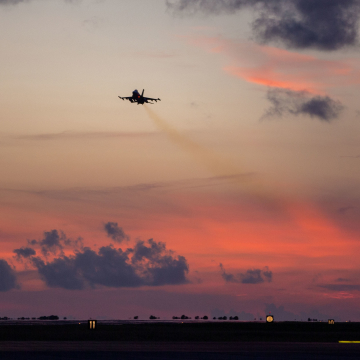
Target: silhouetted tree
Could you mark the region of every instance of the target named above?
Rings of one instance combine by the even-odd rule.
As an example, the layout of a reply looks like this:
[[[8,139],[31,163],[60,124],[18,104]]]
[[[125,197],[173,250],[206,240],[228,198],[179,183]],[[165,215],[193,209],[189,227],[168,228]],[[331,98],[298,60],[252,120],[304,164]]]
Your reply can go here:
[[[195,316],[195,319],[198,320],[199,318],[199,316]]]
[[[206,315],[202,317],[202,319],[207,320],[208,320],[208,315],[207,317]]]
[[[59,317],[55,315],[51,315],[49,316],[41,316],[37,319],[42,320],[59,320]]]
[[[157,319],[157,317],[152,315],[151,314],[149,318],[150,320]]]
[[[138,316],[134,316],[134,320],[137,320],[138,318]]]

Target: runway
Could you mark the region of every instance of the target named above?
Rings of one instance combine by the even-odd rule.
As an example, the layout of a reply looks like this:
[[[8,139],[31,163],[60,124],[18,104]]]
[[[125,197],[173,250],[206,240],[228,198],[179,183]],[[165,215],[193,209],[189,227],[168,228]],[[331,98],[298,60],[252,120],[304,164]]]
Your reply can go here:
[[[246,359],[332,359],[358,359],[360,352],[360,344],[318,343],[295,343],[273,342],[154,342],[78,341],[1,341],[0,346],[0,358],[6,360],[28,360],[67,359],[86,359],[90,360],[113,359],[165,360],[169,359],[178,360],[186,359],[213,360],[221,359],[225,360]]]

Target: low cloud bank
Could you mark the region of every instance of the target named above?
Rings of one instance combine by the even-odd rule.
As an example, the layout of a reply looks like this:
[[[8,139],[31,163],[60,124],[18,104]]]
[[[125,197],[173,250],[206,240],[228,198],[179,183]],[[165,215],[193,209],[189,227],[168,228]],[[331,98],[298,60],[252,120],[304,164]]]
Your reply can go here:
[[[17,285],[16,276],[14,271],[7,262],[6,260],[2,259],[0,259],[0,292],[5,292],[17,287]]]
[[[244,273],[232,274],[226,272],[222,264],[220,264],[220,268],[222,272],[221,277],[227,282],[247,284],[259,284],[265,282],[265,281],[270,282],[272,281],[272,273],[267,266],[262,269],[249,269]]]
[[[187,275],[189,271],[187,260],[183,256],[175,255],[173,251],[166,248],[166,244],[162,242],[156,242],[152,239],[145,241],[137,241],[134,246],[126,249],[116,248],[112,245],[104,246],[97,250],[83,246],[81,237],[76,240],[68,239],[63,232],[56,230],[52,230],[44,233],[43,240],[31,240],[27,242],[29,246],[14,250],[16,260],[22,262],[23,260],[35,267],[47,286],[75,290],[79,290],[89,287],[93,288],[97,286],[116,287],[130,287],[149,286],[174,285],[184,284],[188,282]],[[105,223],[104,228],[108,236],[119,243],[128,237],[117,223]],[[33,247],[40,247],[41,255],[37,256]],[[64,249],[71,249],[73,253],[65,256]]]

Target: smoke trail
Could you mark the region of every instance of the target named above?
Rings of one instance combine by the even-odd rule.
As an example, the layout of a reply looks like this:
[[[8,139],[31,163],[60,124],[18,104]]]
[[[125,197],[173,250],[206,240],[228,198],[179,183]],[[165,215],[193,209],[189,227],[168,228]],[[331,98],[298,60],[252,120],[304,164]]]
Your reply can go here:
[[[280,211],[287,215],[289,220],[305,232],[303,233],[309,240],[319,244],[319,240],[323,236],[324,240],[328,238],[328,232],[335,233],[341,238],[339,231],[333,224],[331,224],[317,207],[297,197],[293,198],[279,194],[276,190],[278,187],[271,186],[268,178],[265,184],[261,179],[245,176],[237,176],[233,185],[237,184],[250,195],[259,200],[270,210],[275,210]],[[189,139],[167,123],[146,106],[145,107],[146,112],[160,130],[164,131],[168,135],[171,140],[193,156],[197,160],[203,164],[210,171],[217,176],[240,175],[239,169],[220,158],[213,152],[209,149],[207,149]]]
[[[207,149],[186,137],[177,130],[162,119],[150,109],[145,104],[145,109],[148,115],[154,122],[158,128],[166,133],[171,140],[195,158],[199,162],[207,168],[210,172],[216,176],[227,176],[232,175],[239,174],[239,169],[227,162],[220,158],[213,152],[209,149]]]
[[[281,208],[283,207],[280,200],[274,197],[274,193],[264,183],[259,177],[250,176],[251,172],[241,172],[240,169],[227,161],[221,158],[211,150],[204,147],[191,140],[181,133],[152,111],[149,107],[145,105],[145,109],[148,115],[154,122],[159,129],[165,132],[172,141],[187,152],[200,163],[204,166],[214,175],[220,177],[233,177],[233,184],[239,186],[244,191],[258,199],[266,206],[272,208]]]

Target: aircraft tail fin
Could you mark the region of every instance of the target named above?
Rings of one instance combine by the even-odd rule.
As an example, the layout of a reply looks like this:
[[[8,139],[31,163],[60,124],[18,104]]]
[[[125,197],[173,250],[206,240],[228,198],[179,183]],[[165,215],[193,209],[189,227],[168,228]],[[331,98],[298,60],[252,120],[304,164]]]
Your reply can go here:
[[[144,88],[141,95],[143,97],[144,92]]]

